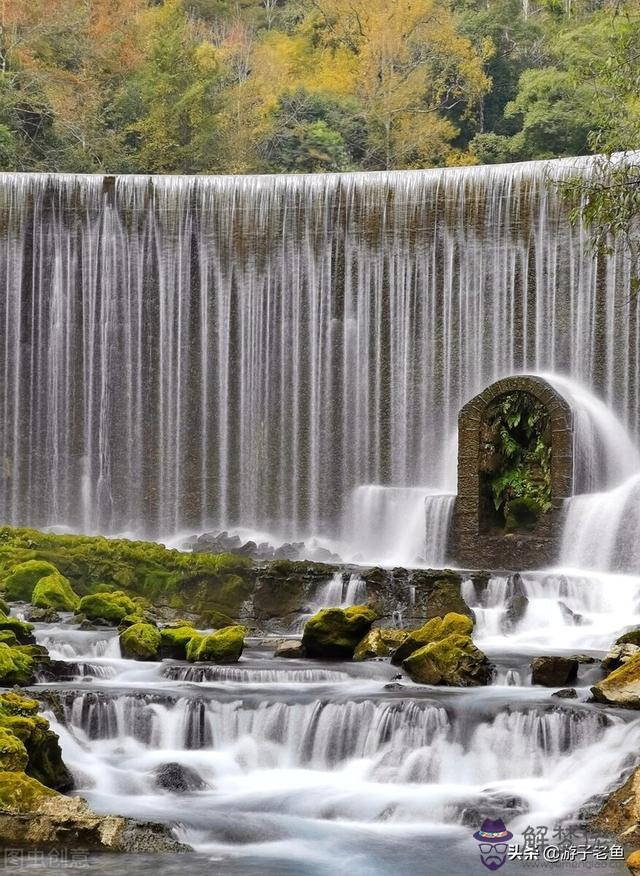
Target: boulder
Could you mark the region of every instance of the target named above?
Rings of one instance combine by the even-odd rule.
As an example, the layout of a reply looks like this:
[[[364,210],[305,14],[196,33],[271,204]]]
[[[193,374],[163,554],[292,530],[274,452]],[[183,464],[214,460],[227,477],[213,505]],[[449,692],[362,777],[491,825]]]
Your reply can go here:
[[[31,684],[35,679],[34,673],[35,665],[33,657],[24,651],[22,647],[8,645],[4,642],[0,642],[0,685],[8,686],[15,685],[25,686]]]
[[[626,862],[628,868],[632,876],[640,876],[640,850],[636,850],[627,857]]]
[[[136,821],[118,816],[99,815],[91,810],[84,799],[79,797],[69,798],[50,790],[35,780],[21,774],[0,772],[0,846],[21,849],[77,850],[82,852],[173,853],[190,851],[189,847],[175,840],[166,826]]]
[[[592,819],[591,827],[606,834],[616,836],[621,843],[631,848],[640,846],[640,768],[636,768],[606,799]]]
[[[186,622],[180,622],[180,626],[166,626],[160,630],[160,636],[159,657],[163,659],[187,660],[186,650],[189,643],[192,639],[199,636],[198,632],[191,625]]]
[[[48,721],[38,713],[40,707],[37,701],[14,691],[0,695],[0,729],[3,734],[4,743],[0,748],[0,771],[23,771],[49,788],[60,791],[65,791],[73,788],[73,780],[63,761],[58,737],[49,727]],[[25,753],[20,755],[20,748]]]
[[[243,651],[244,644],[245,628],[239,625],[227,627],[205,636],[197,635],[190,640],[186,649],[187,661],[192,662],[212,662],[218,664],[237,663]]]
[[[558,698],[575,699],[578,695],[576,690],[572,688],[565,688],[554,692],[551,696]]]
[[[458,575],[454,578],[437,579],[428,591],[426,614],[427,619],[441,618],[451,613],[462,615],[475,619],[473,613],[462,597],[460,590],[460,579]]]
[[[306,622],[302,639],[302,643],[309,657],[319,659],[351,659],[358,644],[370,629],[377,616],[375,612],[366,606],[353,606],[345,609],[337,608],[322,609]]]
[[[27,621],[33,623],[59,623],[61,619],[60,615],[53,608],[43,608],[31,607],[25,611],[24,616]]]
[[[591,688],[594,699],[599,702],[624,708],[631,708],[636,709],[640,708],[640,654],[635,654],[621,666],[613,671],[604,679]]]
[[[145,623],[135,623],[122,631],[120,635],[120,643],[123,656],[130,659],[141,660],[157,660],[161,639],[161,633],[155,626]]]
[[[305,650],[301,640],[285,640],[277,643],[274,653],[274,657],[289,658],[303,658],[305,655]]]
[[[577,680],[578,661],[572,658],[557,656],[541,656],[533,659],[531,663],[532,677],[532,684],[550,687],[567,687]]]
[[[40,578],[33,589],[31,604],[39,608],[57,611],[73,611],[78,607],[80,600],[73,590],[68,579],[57,572]]]
[[[364,638],[360,641],[355,650],[353,657],[354,660],[361,661],[390,656],[405,641],[409,634],[408,631],[393,629],[385,629],[377,628],[370,630]]]
[[[635,655],[640,653],[640,647],[631,643],[621,643],[613,646],[601,661],[602,668],[610,672],[620,667]]]
[[[195,770],[191,768],[175,762],[171,762],[160,766],[154,771],[156,784],[161,789],[173,792],[182,793],[206,789],[209,786],[203,781]]]
[[[632,644],[640,647],[640,627],[628,631],[617,638],[615,645]]]
[[[9,605],[5,600],[0,597],[0,612],[1,612],[6,615],[9,615],[10,611],[10,609]]]
[[[475,646],[470,636],[457,633],[451,633],[443,638],[433,641],[413,652],[402,665],[415,683],[464,687],[489,684],[492,676],[492,668],[485,654]]]
[[[397,665],[401,664],[413,653],[424,646],[453,634],[457,634],[465,636],[470,636],[473,629],[473,622],[469,617],[455,613],[450,613],[441,618],[433,618],[417,630],[412,630],[392,656],[391,662]]]
[[[59,574],[58,569],[51,563],[40,560],[28,560],[14,566],[4,581],[4,592],[7,599],[13,601],[31,602],[34,588],[37,583],[41,578],[54,574]]]
[[[101,620],[111,625],[116,626],[122,621],[124,617],[135,613],[135,604],[129,596],[121,590],[111,592],[100,592],[83,597],[80,601],[78,607],[78,612],[90,621],[94,622]]]
[[[35,638],[32,631],[32,626],[14,617],[7,617],[4,613],[0,613],[0,632],[12,632],[20,645],[30,645],[35,643]]]

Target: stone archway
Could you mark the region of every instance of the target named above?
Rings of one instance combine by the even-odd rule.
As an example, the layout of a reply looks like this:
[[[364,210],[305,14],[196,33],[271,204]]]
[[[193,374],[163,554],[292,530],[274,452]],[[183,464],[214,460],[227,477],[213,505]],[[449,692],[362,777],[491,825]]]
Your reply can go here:
[[[521,569],[544,566],[553,562],[557,555],[562,502],[571,494],[573,471],[573,421],[571,408],[565,399],[543,378],[529,375],[519,375],[494,382],[460,410],[458,425],[458,493],[456,502],[454,539],[456,560],[460,565],[472,568]]]

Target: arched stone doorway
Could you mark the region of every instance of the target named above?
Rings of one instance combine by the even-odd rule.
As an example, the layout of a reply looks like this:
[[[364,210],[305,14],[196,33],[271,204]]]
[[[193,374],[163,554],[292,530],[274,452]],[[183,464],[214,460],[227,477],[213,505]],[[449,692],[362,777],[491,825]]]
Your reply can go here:
[[[573,428],[571,408],[565,399],[542,377],[519,375],[496,381],[465,405],[460,412],[458,426],[458,494],[456,504],[454,541],[457,563],[471,568],[520,569],[543,566],[553,562],[557,555],[562,502],[572,491],[573,461]]]

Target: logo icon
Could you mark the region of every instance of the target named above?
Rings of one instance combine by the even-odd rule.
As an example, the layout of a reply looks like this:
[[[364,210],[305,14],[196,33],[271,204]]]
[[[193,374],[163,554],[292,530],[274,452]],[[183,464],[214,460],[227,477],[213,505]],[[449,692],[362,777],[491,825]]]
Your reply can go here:
[[[495,820],[485,819],[480,829],[473,836],[478,843],[482,862],[485,867],[492,871],[496,871],[506,863],[510,841],[513,837],[512,833],[508,831],[502,819]]]

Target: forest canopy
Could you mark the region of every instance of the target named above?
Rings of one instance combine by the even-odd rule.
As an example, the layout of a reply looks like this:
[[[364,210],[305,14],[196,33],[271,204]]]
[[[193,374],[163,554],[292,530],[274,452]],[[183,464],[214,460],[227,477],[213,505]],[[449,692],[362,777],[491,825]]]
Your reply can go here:
[[[0,46],[0,170],[179,173],[305,172],[415,168],[537,159],[636,147],[640,116],[640,4],[637,0],[347,0],[48,0],[2,0]]]

